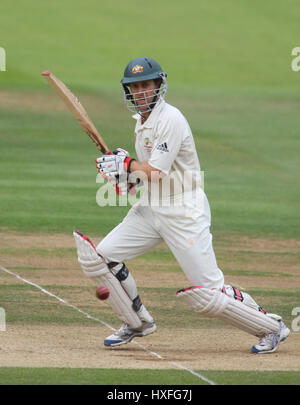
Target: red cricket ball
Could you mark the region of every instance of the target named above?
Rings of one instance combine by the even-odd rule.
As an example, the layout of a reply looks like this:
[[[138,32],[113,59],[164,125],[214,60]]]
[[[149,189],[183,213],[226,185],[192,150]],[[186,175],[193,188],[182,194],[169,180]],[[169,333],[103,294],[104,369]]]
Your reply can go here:
[[[104,286],[101,286],[96,289],[96,297],[101,300],[106,300],[109,296],[110,292],[108,288]]]

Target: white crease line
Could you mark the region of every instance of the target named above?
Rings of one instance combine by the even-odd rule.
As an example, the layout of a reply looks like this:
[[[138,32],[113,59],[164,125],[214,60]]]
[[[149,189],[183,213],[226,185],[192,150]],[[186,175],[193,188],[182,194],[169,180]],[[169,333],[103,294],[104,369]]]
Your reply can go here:
[[[2,266],[0,266],[0,270],[1,270],[9,274],[14,276],[18,279],[30,285],[31,285],[40,290],[44,293],[56,299],[60,302],[72,308],[80,313],[84,315],[88,318],[100,323],[113,331],[117,331],[113,327],[100,319],[92,316],[91,315],[63,299],[52,293],[35,283],[23,278],[19,275],[9,270]],[[168,362],[176,367],[187,371],[193,375],[210,384],[211,385],[216,385],[216,383],[202,375],[184,366],[179,363],[170,361],[167,360]],[[161,360],[166,360],[166,359],[157,353],[148,349],[144,346],[135,341],[131,341],[145,351]]]
[[[101,323],[110,329],[114,331],[117,330],[113,328],[113,327],[101,320],[92,316],[86,312],[69,303],[63,299],[50,292],[36,284],[23,278],[17,274],[10,271],[2,266],[0,266],[0,269],[14,276],[20,280],[37,288],[46,294],[54,298],[55,298],[62,303],[76,310],[87,317],[88,318]]]

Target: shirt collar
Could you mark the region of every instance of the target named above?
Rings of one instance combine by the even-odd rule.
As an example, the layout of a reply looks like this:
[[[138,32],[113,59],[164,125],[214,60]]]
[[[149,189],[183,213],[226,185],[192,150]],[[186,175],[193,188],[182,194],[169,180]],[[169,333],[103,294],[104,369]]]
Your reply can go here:
[[[165,105],[165,101],[162,99],[160,99],[156,104],[154,108],[148,118],[144,124],[141,124],[141,115],[137,113],[131,117],[137,120],[137,122],[141,128],[153,128],[157,117]]]

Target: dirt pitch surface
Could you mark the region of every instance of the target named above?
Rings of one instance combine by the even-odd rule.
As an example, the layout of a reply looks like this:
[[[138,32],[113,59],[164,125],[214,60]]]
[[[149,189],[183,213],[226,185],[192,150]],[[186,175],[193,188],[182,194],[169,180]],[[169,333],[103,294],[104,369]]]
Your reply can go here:
[[[94,295],[95,290],[91,281],[84,277],[78,264],[72,235],[22,235],[10,232],[1,232],[0,280],[1,286],[20,285],[27,283],[2,270],[4,268],[58,296],[75,307],[70,309],[84,320],[86,315],[77,313],[76,309],[99,306],[99,312],[95,315],[100,321],[84,323],[36,322],[8,321],[11,315],[7,314],[6,331],[0,331],[0,366],[48,367],[119,368],[145,368],[160,369],[185,367],[191,370],[300,370],[300,345],[299,332],[292,332],[287,341],[281,344],[278,352],[268,355],[254,355],[250,353],[251,346],[257,342],[256,338],[222,323],[217,327],[206,326],[201,328],[194,324],[183,327],[176,325],[171,326],[157,319],[159,327],[156,333],[118,348],[108,349],[103,346],[103,339],[113,331],[103,324],[102,310],[116,320],[107,303],[97,301]],[[248,288],[262,287],[286,290],[300,288],[300,278],[294,254],[299,252],[300,241],[292,241],[245,238],[239,238],[238,245],[229,239],[217,241],[215,248],[217,256],[223,261],[225,267],[233,270],[244,268],[248,273],[258,267],[265,273],[270,272],[270,276],[252,277],[248,275],[228,275],[225,283]],[[189,286],[181,271],[174,272],[151,270],[151,263],[141,258],[132,260],[130,267],[138,286],[142,288],[174,288],[174,295],[178,287]],[[68,286],[76,288],[86,287],[82,294],[66,295],[64,287]],[[159,308],[160,303],[151,301],[151,293],[147,297],[147,306]],[[58,306],[67,305],[49,296],[48,301],[56,301]],[[56,249],[58,255],[48,255],[44,252]],[[47,294],[38,289],[33,293],[37,296]],[[62,247],[69,250],[67,256],[60,252]],[[258,254],[259,260],[251,257],[250,252]],[[275,273],[289,275],[286,277],[277,277]],[[22,303],[16,302],[19,307],[22,312]],[[278,253],[273,258],[272,252]],[[106,315],[105,322],[110,322]]]

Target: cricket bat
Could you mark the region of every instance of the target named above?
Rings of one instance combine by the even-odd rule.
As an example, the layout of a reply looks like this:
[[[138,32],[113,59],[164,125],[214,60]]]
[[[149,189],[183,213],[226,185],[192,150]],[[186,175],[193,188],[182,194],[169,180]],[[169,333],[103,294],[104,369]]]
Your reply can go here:
[[[86,111],[78,99],[67,86],[50,72],[49,71],[45,71],[41,73],[46,80],[52,87],[60,97],[77,120],[83,129],[88,135],[95,144],[98,149],[104,154],[111,154],[111,152],[105,143],[103,139],[93,123],[89,117]]]
[[[91,120],[88,115],[86,111],[78,99],[67,86],[50,72],[45,70],[42,74],[46,80],[52,87],[60,97],[75,117],[83,129],[88,135],[95,144],[99,151],[105,154],[112,154],[100,134]],[[118,185],[114,185],[117,194],[120,195],[120,189]]]

